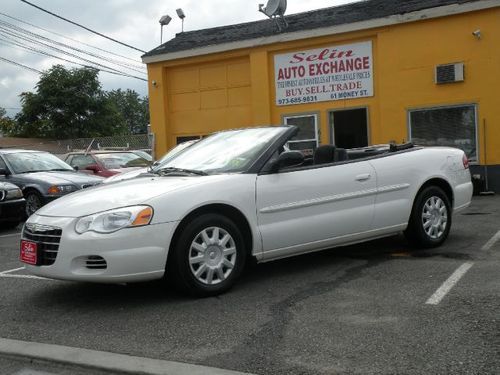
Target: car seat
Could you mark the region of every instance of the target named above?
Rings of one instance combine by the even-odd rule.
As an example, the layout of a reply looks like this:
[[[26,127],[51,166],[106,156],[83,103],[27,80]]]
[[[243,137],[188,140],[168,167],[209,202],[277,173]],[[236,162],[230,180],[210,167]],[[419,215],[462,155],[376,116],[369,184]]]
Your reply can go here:
[[[332,163],[335,161],[335,150],[336,150],[335,146],[331,145],[322,145],[317,148],[314,153],[314,163],[315,165],[319,164],[323,164]]]

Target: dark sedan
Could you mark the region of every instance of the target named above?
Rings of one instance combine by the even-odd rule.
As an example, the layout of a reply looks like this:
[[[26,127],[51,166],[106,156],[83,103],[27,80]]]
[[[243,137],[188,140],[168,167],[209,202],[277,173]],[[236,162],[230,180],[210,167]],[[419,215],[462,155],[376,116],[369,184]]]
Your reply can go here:
[[[10,183],[0,182],[0,229],[8,229],[16,227],[24,217],[24,212],[26,203],[23,197],[23,194],[20,188]]]
[[[24,150],[0,150],[0,181],[9,182],[21,188],[23,192],[26,203],[25,214],[29,216],[46,203],[67,194],[78,190],[96,185],[101,183],[102,178],[81,173],[79,173],[66,163],[50,153],[44,152]]]

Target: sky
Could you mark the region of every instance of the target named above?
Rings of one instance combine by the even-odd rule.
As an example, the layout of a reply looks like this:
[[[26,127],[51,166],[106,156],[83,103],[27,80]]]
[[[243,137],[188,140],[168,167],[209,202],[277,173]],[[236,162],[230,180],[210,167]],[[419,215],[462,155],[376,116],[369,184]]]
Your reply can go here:
[[[61,64],[68,68],[79,66],[34,52],[33,48],[74,61],[87,64],[73,56],[63,55],[59,52],[36,44],[25,38],[51,44],[39,36],[92,53],[99,57],[90,57],[80,52],[72,51],[61,45],[55,47],[60,49],[147,80],[145,66],[141,62],[141,52],[117,44],[45,13],[19,0],[0,0],[0,107],[6,108],[8,116],[14,116],[20,109],[19,94],[28,91],[35,91],[35,86],[39,79],[39,73],[19,67],[1,60],[8,59],[40,71],[48,70],[53,64]],[[176,8],[182,8],[186,16],[184,26],[185,31],[194,30],[265,19],[264,15],[258,11],[258,5],[267,0],[29,0],[31,3],[120,41],[145,51],[151,50],[160,44],[160,29],[159,19],[164,15],[170,15],[173,19],[170,24],[163,28],[163,42],[172,39],[181,29],[181,23],[176,14]],[[100,72],[99,77],[104,90],[123,89],[133,89],[143,96],[147,95],[147,82],[133,78]],[[356,0],[289,0],[286,15],[348,3]],[[103,61],[100,57],[105,57],[108,61]],[[129,66],[136,70],[126,70]],[[119,61],[120,66],[113,63]]]

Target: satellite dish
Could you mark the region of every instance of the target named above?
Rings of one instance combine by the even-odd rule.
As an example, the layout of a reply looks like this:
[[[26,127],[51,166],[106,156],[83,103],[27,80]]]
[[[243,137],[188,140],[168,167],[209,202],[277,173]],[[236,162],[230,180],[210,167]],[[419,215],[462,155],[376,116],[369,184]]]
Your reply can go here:
[[[287,0],[269,0],[265,8],[263,8],[259,9],[269,17],[278,16],[283,16],[286,10],[287,6]]]

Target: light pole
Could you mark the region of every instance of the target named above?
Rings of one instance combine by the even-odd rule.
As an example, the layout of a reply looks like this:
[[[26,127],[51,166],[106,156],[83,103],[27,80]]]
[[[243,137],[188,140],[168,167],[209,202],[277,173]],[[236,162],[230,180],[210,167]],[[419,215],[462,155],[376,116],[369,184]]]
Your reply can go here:
[[[164,15],[159,21],[159,22],[161,26],[161,40],[160,44],[162,44],[163,32],[163,26],[167,25],[171,22],[172,18],[168,15]]]
[[[176,10],[178,17],[181,19],[182,23],[182,33],[184,30],[184,20],[186,16],[185,15],[185,14],[181,8],[180,8]]]

